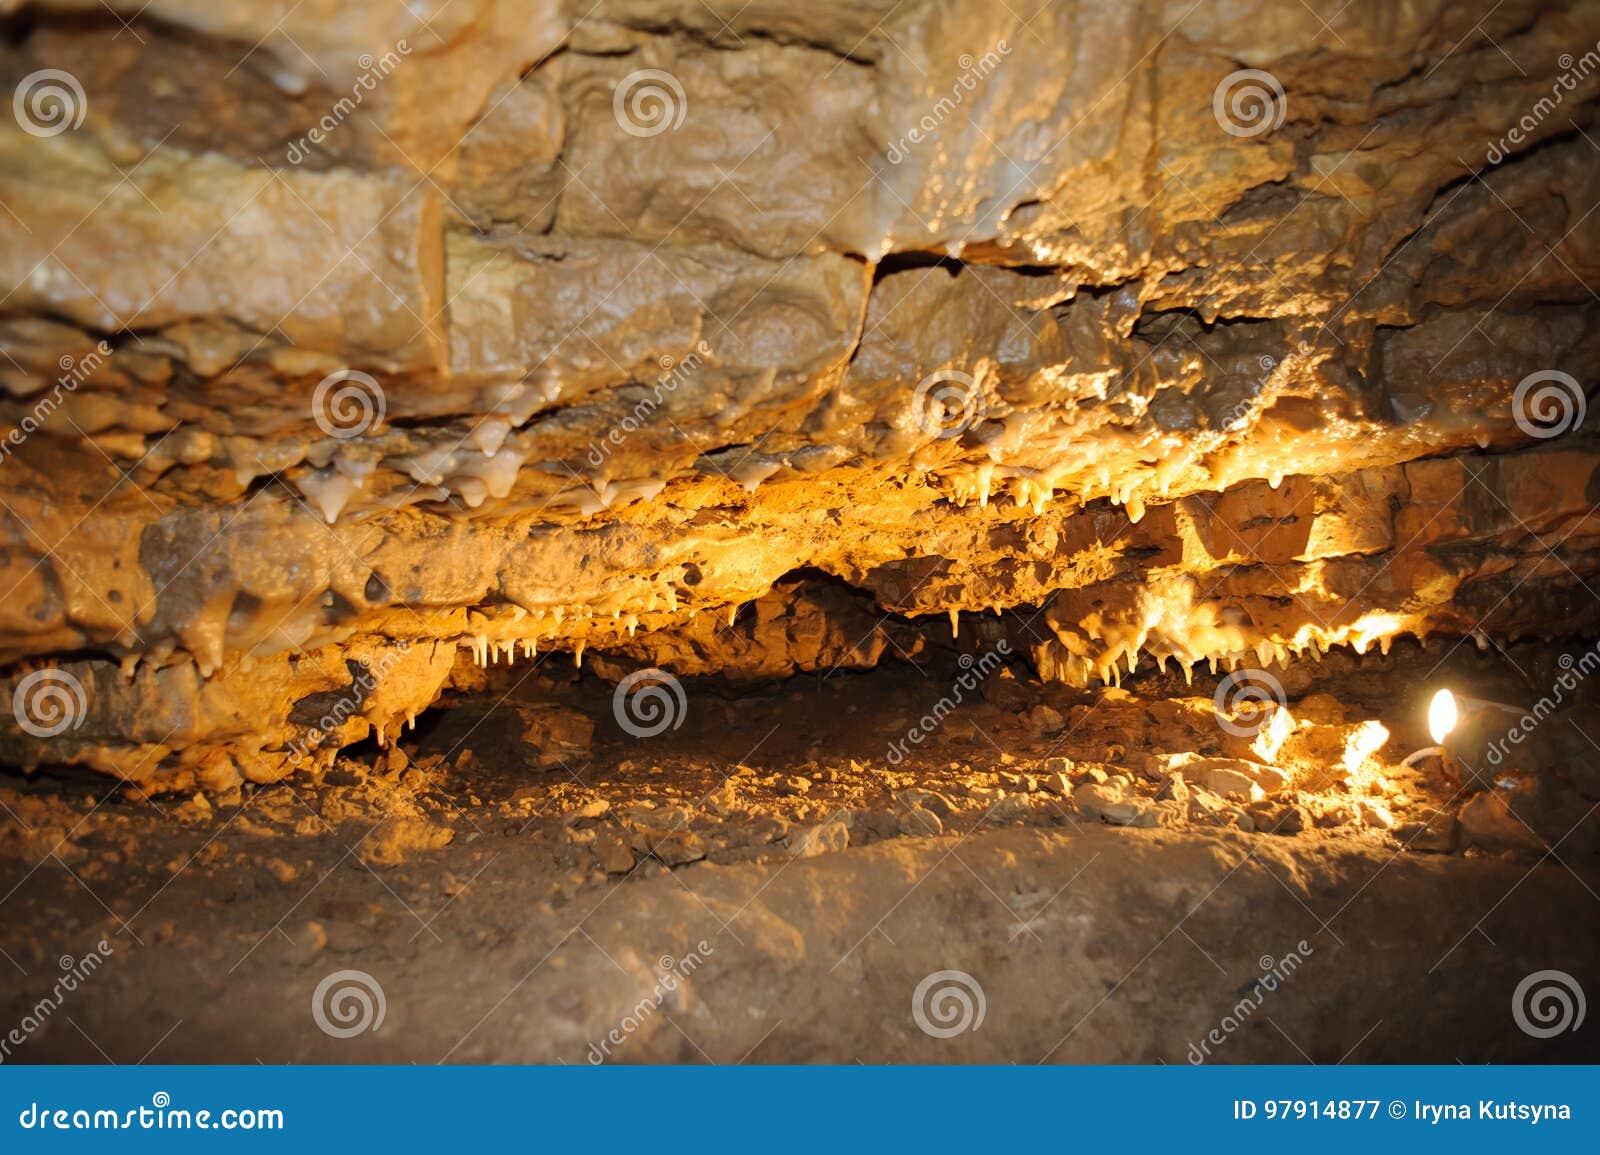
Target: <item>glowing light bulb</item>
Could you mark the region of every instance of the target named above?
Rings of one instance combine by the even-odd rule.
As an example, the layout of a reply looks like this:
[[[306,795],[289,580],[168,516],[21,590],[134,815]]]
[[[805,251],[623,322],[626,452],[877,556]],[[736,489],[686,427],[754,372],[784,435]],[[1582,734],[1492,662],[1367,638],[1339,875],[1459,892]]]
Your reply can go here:
[[[1430,704],[1428,714],[1428,724],[1431,737],[1436,744],[1441,744],[1457,725],[1459,717],[1457,701],[1453,693],[1448,689],[1441,689],[1434,696]]]

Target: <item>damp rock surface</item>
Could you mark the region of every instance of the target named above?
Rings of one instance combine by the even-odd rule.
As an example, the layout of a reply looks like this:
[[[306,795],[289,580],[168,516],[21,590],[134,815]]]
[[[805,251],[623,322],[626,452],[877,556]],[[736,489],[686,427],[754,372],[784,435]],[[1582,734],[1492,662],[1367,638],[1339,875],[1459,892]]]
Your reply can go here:
[[[972,650],[1007,639],[1039,677],[1086,688],[1156,667],[1269,666],[1411,638],[1592,637],[1597,628],[1596,444],[1583,417],[1597,353],[1596,106],[1600,9],[1584,0],[1167,6],[1047,5],[1030,14],[982,1],[802,5],[493,0],[469,9],[356,3],[332,12],[161,0],[117,20],[46,0],[7,21],[0,70],[22,110],[0,126],[0,422],[5,428],[0,527],[0,694],[31,705],[0,716],[0,760],[13,767],[82,764],[154,793],[228,790],[327,769],[354,742],[392,743],[444,695],[556,650],[619,681],[640,667],[755,681],[919,658],[944,628]]]
[[[1419,655],[1400,649],[1324,680],[1349,706],[1346,720],[1296,720],[1296,731],[1362,754],[1330,775],[1324,760],[1282,755],[1294,784],[1255,802],[1213,792],[1192,768],[1223,739],[1208,697],[1126,690],[1096,694],[1034,683],[1014,709],[978,699],[961,708],[969,735],[944,726],[892,763],[888,744],[961,669],[955,663],[908,682],[894,666],[755,698],[740,685],[693,680],[683,725],[644,742],[619,729],[602,679],[537,679],[492,694],[455,692],[395,750],[352,749],[329,770],[246,787],[213,805],[207,792],[135,798],[88,774],[0,786],[0,883],[7,895],[0,947],[19,970],[0,996],[0,1011],[25,1022],[68,957],[104,952],[103,965],[14,1056],[18,1061],[233,1060],[349,1062],[1240,1061],[1537,1061],[1594,1056],[1582,1035],[1538,1039],[1518,1029],[1506,996],[1532,971],[1555,969],[1593,988],[1597,924],[1587,917],[1600,838],[1562,772],[1542,775],[1542,795],[1465,794],[1437,765],[1399,764],[1420,731],[1391,690],[1416,676]],[[502,722],[516,734],[531,700],[595,723],[589,750],[553,769],[530,741],[474,739]],[[1028,718],[1042,704],[1076,719],[1069,731],[1042,737]],[[1241,998],[1259,1006],[1279,1029],[1238,1028]],[[1372,725],[1393,725],[1390,741],[1370,747]]]

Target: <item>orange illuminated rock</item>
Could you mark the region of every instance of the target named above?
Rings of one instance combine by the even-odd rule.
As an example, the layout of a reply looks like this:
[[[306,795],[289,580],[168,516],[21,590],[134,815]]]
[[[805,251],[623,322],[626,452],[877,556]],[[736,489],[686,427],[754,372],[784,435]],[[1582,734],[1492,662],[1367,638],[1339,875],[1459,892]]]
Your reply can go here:
[[[1134,6],[1047,6],[1027,21],[992,3],[739,5],[609,0],[584,13],[549,0],[440,7],[358,3],[283,14],[245,0],[112,3],[140,34],[82,16],[79,0],[44,0],[8,22],[0,62],[19,89],[59,73],[64,122],[0,125],[0,583],[0,694],[56,669],[75,717],[57,734],[0,714],[0,761],[84,763],[155,789],[227,789],[317,767],[368,734],[387,742],[448,687],[557,649],[614,677],[640,665],[748,679],[867,666],[949,643],[1085,687],[1143,668],[1275,670],[1290,698],[1311,689],[1294,658],[1385,648],[1397,637],[1593,633],[1600,562],[1600,448],[1578,417],[1600,356],[1592,79],[1533,131],[1496,143],[1557,81],[1561,54],[1600,37],[1595,5],[1509,0],[1482,18],[1444,1],[1353,0],[1325,23],[1303,4],[1149,15]],[[1244,59],[1274,79],[1263,124],[1238,124],[1218,98]],[[1564,393],[1569,420],[1532,424],[1525,385],[1533,374]]]

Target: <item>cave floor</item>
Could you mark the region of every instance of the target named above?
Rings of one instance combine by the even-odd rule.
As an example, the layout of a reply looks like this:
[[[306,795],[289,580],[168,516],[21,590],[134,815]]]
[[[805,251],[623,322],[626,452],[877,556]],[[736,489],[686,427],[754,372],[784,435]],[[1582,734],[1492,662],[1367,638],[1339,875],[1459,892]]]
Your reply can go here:
[[[85,773],[0,782],[1,1025],[29,1024],[4,1047],[8,1061],[555,1061],[779,1062],[788,1061],[1541,1061],[1600,1058],[1593,1029],[1543,1039],[1521,1027],[1512,994],[1526,975],[1556,969],[1597,990],[1600,898],[1594,809],[1586,803],[1541,814],[1547,825],[1461,819],[1464,791],[1434,759],[1406,769],[1398,760],[1423,742],[1414,693],[1423,655],[1399,651],[1288,670],[1296,729],[1274,754],[1293,782],[1224,790],[1259,736],[1219,727],[1210,680],[1147,674],[1121,688],[1083,693],[999,671],[942,717],[965,666],[903,665],[747,687],[688,682],[677,727],[643,739],[620,728],[610,683],[573,672],[566,654],[503,671],[422,718],[394,750],[353,747],[332,768],[218,798],[134,794]],[[93,957],[95,971],[63,996],[57,980]],[[541,760],[532,739],[572,739]],[[1381,751],[1368,750],[1375,722],[1389,731]]]

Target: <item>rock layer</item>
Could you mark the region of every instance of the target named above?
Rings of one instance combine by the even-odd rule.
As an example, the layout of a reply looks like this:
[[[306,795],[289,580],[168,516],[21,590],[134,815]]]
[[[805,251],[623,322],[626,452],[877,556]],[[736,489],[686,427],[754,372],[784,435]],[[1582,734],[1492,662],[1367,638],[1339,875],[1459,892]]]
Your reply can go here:
[[[916,648],[908,619],[1021,609],[974,640],[1021,632],[1041,674],[1084,684],[1140,660],[1229,661],[1435,632],[1502,637],[1594,631],[1599,452],[1583,418],[1598,347],[1600,6],[1593,3],[1048,4],[1029,17],[980,0],[854,5],[534,1],[277,10],[262,3],[0,4],[11,26],[0,69],[18,99],[0,134],[0,420],[9,430],[0,467],[0,652],[13,713],[0,719],[0,758],[15,764],[82,761],[152,788],[278,777],[372,731],[386,738],[479,663],[559,648],[702,672],[775,675]],[[42,672],[66,687],[67,726],[25,725],[23,683]],[[743,642],[706,627],[782,584],[774,610]],[[791,592],[796,573],[842,581],[861,594]]]

